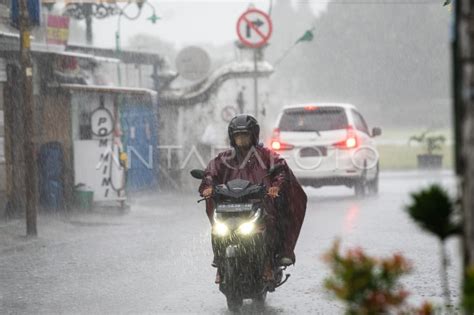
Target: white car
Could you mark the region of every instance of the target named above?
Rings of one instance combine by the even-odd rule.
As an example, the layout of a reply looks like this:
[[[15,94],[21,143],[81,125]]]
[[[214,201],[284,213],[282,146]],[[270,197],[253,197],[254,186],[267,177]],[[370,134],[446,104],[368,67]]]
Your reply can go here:
[[[331,103],[317,104],[307,104],[293,105],[284,107],[278,118],[271,141],[271,148],[280,154],[287,162],[302,185],[307,185],[318,187],[329,185],[344,185],[354,189],[356,195],[378,194],[379,160],[379,154],[375,147],[374,137],[381,134],[381,128],[375,128],[370,132],[364,119],[355,106],[350,104]]]

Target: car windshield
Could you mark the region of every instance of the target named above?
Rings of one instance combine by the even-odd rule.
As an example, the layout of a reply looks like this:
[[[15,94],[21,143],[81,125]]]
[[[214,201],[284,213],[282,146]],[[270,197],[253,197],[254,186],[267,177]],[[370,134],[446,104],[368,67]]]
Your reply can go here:
[[[280,122],[279,129],[282,131],[306,131],[310,132],[315,131],[328,131],[332,130],[345,129],[348,124],[345,112],[342,108],[336,107],[325,107],[323,108],[318,108],[310,110],[297,109],[287,110],[284,113]]]

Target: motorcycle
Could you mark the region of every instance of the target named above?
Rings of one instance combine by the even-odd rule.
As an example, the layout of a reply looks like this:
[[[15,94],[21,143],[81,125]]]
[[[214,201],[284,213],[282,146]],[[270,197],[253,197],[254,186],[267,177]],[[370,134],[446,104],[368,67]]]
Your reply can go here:
[[[265,205],[265,198],[269,198],[266,187],[263,183],[253,184],[247,180],[235,179],[223,184],[214,186],[211,198],[214,206],[214,211],[212,223],[212,243],[215,255],[215,260],[213,264],[217,267],[218,271],[221,276],[220,291],[226,296],[228,309],[232,311],[239,311],[243,304],[243,299],[252,299],[258,308],[263,307],[268,292],[273,292],[287,281],[291,274],[284,274],[287,266],[279,266],[274,252],[269,252],[267,244],[267,231],[265,223],[266,210]],[[263,279],[264,264],[269,258],[272,264],[274,278],[270,281]],[[204,179],[204,170],[192,170],[191,175],[197,179]],[[279,167],[271,168],[266,176],[271,176],[279,171]],[[198,203],[207,199],[203,198]]]

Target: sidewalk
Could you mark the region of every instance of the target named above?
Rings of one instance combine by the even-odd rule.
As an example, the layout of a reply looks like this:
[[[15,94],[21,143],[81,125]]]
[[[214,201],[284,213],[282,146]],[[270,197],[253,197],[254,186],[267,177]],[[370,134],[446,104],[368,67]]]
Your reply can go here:
[[[117,207],[99,207],[90,212],[76,210],[65,213],[45,213],[39,214],[37,223],[38,237],[32,238],[26,236],[26,223],[24,218],[18,219],[0,219],[0,256],[4,253],[14,251],[21,251],[30,247],[40,247],[70,243],[89,238],[95,233],[100,234],[120,226],[124,227],[140,225],[143,220],[157,219],[164,220],[174,217],[182,210],[186,212],[180,204],[196,199],[198,198],[191,195],[176,201],[176,195],[170,194],[142,196],[138,199],[133,198],[129,201],[133,204],[130,209],[123,210]]]
[[[6,195],[5,191],[1,190],[0,191],[0,223],[1,221],[5,217],[6,203]]]
[[[30,247],[39,247],[58,242],[64,242],[65,238],[69,239],[76,234],[72,225],[64,216],[39,215],[37,224],[39,237],[26,237],[26,223],[24,218],[18,219],[0,220],[0,256],[6,253],[22,251]]]
[[[89,213],[76,211],[68,213],[53,213],[39,214],[37,223],[38,237],[26,237],[26,225],[25,218],[17,219],[4,219],[0,220],[0,255],[7,253],[21,251],[31,247],[39,248],[42,247],[67,243],[90,236],[91,230],[86,227],[95,227],[117,225],[123,224],[127,219],[126,213],[113,209],[106,210],[100,209]]]
[[[433,179],[445,177],[451,177],[455,176],[454,171],[450,169],[430,170],[421,170],[416,169],[412,170],[380,170],[380,178],[408,178],[406,177],[413,178],[411,177],[420,178],[431,178]]]

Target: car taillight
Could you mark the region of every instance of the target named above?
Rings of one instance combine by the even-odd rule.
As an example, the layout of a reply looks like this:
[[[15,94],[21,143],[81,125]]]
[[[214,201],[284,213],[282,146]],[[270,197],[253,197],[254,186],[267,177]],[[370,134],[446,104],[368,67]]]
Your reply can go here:
[[[307,111],[314,111],[318,109],[318,107],[314,105],[306,105],[305,107],[304,105],[304,110]]]
[[[281,143],[279,141],[273,140],[275,141],[272,141],[271,145],[272,149],[276,150],[280,150],[281,146]]]
[[[290,150],[294,148],[294,146],[290,144],[286,143],[280,141],[280,132],[279,128],[275,128],[273,131],[271,143],[271,148],[276,151]]]
[[[271,146],[273,150],[279,151],[290,150],[294,148],[294,146],[290,144],[281,142],[277,140],[272,140]]]
[[[356,134],[352,127],[347,128],[347,134],[346,139],[340,142],[334,144],[337,148],[346,149],[350,149],[355,148],[358,146],[358,142]]]

